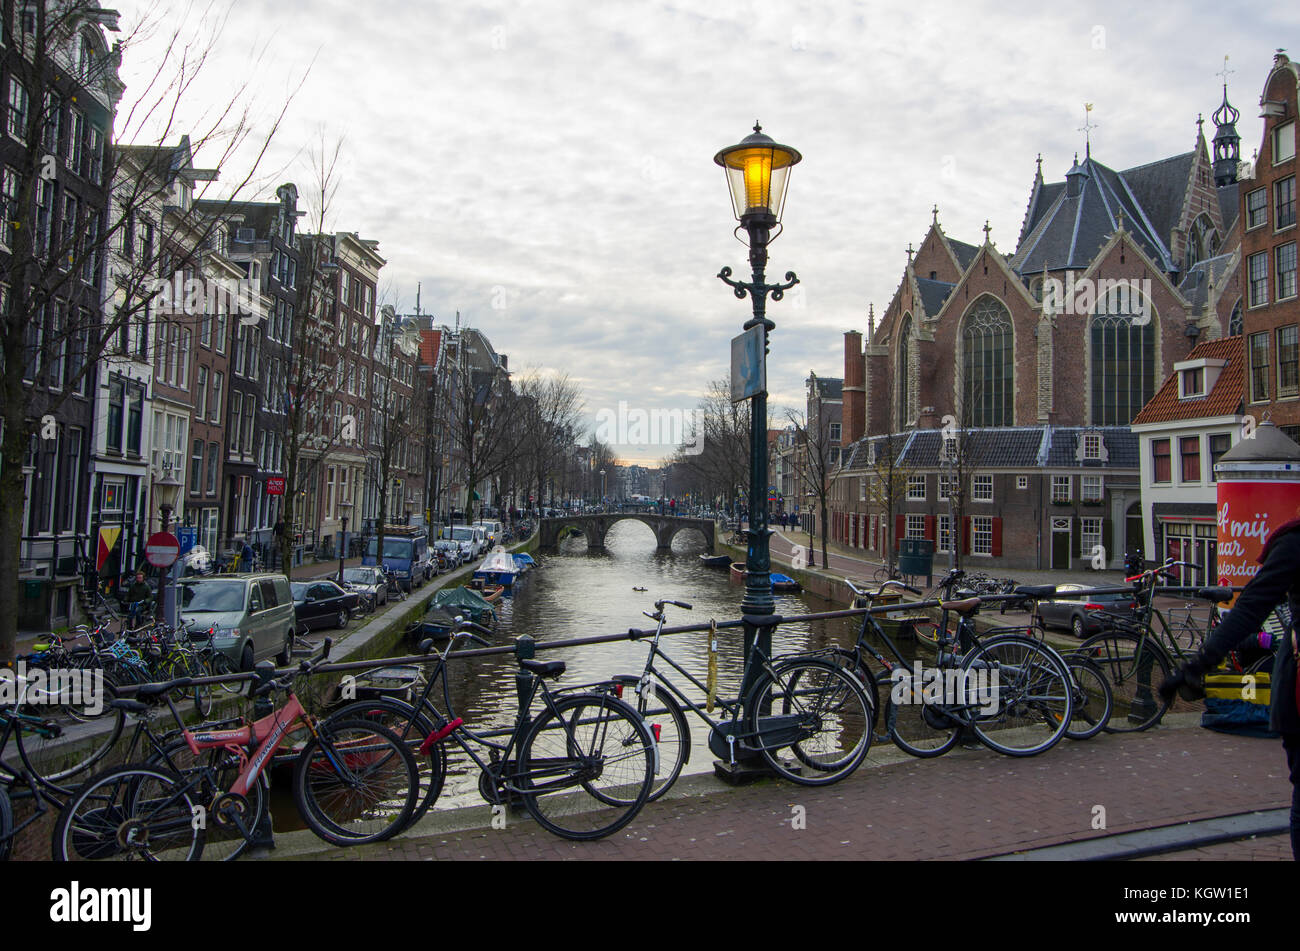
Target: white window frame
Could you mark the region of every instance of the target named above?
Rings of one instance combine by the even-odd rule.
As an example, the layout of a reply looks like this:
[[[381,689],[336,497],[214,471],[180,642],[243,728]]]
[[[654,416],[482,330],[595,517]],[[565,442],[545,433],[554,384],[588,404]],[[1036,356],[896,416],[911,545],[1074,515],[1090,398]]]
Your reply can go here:
[[[1017,490],[1027,490],[1029,487],[1029,477],[1025,475],[1018,475],[1016,481],[1016,486]]]
[[[1100,475],[1083,475],[1081,478],[1081,493],[1080,498],[1082,502],[1097,501],[1102,501],[1104,498],[1104,478]],[[1089,486],[1090,482],[1095,483],[1096,489],[1095,496],[1089,492]]]
[[[908,476],[906,499],[908,501],[926,501],[926,476],[923,474],[913,474]]]
[[[972,481],[971,502],[990,503],[994,501],[993,482],[993,475],[972,475]]]
[[[1068,475],[1053,475],[1051,479],[1050,502],[1055,503],[1060,502],[1069,503],[1073,501],[1073,478]],[[1063,488],[1063,492],[1057,491]]]
[[[993,517],[984,515],[976,515],[971,517],[971,555],[983,557],[992,557],[992,539]],[[987,538],[987,550],[980,550],[986,546],[981,542],[982,538]]]
[[[925,539],[925,514],[914,514],[908,513],[905,518],[905,539]]]

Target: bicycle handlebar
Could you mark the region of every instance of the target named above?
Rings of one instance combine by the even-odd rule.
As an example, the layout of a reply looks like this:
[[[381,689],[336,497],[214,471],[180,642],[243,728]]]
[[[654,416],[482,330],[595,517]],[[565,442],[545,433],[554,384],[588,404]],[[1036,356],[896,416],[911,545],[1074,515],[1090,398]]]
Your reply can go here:
[[[880,597],[886,587],[898,587],[922,597],[923,592],[900,581],[891,579],[882,583],[877,590],[873,593],[858,588],[848,577],[842,578],[847,586],[853,591],[855,595],[873,600]]]
[[[675,600],[660,600],[655,602],[655,607],[658,612],[662,612],[665,605],[671,605],[679,607],[686,610],[691,610],[693,609],[691,604]]]

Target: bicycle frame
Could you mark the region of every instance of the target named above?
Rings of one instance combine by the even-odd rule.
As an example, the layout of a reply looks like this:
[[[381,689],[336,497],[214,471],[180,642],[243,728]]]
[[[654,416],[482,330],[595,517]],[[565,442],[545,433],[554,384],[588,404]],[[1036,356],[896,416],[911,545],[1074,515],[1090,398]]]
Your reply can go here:
[[[246,796],[282,744],[287,734],[294,731],[300,722],[306,725],[313,737],[317,738],[314,721],[307,713],[294,693],[290,693],[287,704],[255,722],[233,730],[199,732],[184,730],[183,735],[192,753],[197,756],[201,750],[223,749],[239,756],[243,768],[228,792]],[[244,750],[254,745],[259,737],[265,737],[250,757]],[[334,760],[333,752],[321,746],[336,768],[342,765]]]

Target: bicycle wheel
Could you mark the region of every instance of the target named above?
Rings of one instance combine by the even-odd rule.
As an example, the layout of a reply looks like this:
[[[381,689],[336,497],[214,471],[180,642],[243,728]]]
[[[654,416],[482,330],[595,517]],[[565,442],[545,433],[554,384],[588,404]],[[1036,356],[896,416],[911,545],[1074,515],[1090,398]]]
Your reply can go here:
[[[855,677],[865,692],[871,708],[873,733],[879,721],[880,709],[879,688],[876,676],[858,651],[836,647],[817,652],[817,657],[828,661]]]
[[[977,737],[989,748],[1006,755],[1025,756],[1035,755],[1050,749],[1066,734],[1072,713],[1073,683],[1067,664],[1055,650],[1030,638],[1016,635],[1004,635],[986,639],[965,654],[962,664],[966,700],[973,715],[972,726]]]
[[[215,650],[204,656],[205,676],[222,677],[240,673],[239,666],[223,652]],[[228,681],[216,685],[225,697],[242,696],[249,686],[249,681]]]
[[[1071,722],[1065,734],[1069,739],[1079,740],[1091,738],[1105,729],[1113,708],[1113,694],[1105,675],[1100,667],[1085,657],[1068,653],[1065,658],[1074,682]]]
[[[394,698],[352,702],[331,714],[326,724],[346,719],[360,719],[377,723],[391,730],[411,751],[416,763],[419,775],[420,794],[410,824],[418,823],[440,795],[446,778],[447,762],[444,744],[434,744],[426,755],[418,752],[427,736],[443,725],[441,721],[437,723],[408,703]]]
[[[356,719],[317,724],[316,734],[305,746],[296,760],[293,787],[295,802],[305,822],[319,838],[336,845],[351,845],[385,840],[405,829],[412,818],[420,791],[418,770],[410,751],[389,729],[367,720]]]
[[[856,770],[868,753],[872,737],[872,704],[856,677],[827,661],[801,657],[782,664],[760,678],[751,690],[745,707],[750,713],[746,727],[767,763],[780,775],[802,785],[825,785],[841,780]],[[786,748],[806,770],[790,766],[779,753]]]
[[[6,786],[0,784],[0,861],[7,861],[12,851],[12,846],[14,830],[14,819],[12,807]]]
[[[241,773],[241,764],[238,756],[224,749],[204,750],[196,757],[184,739],[180,738],[154,753],[147,761],[147,765],[183,776],[192,786],[196,797],[203,804],[204,844],[202,859],[206,861],[233,861],[249,848],[250,843],[227,812],[227,806],[238,814],[239,822],[251,834],[264,819],[268,806],[269,782],[264,772],[246,796],[222,803],[216,814],[211,811],[212,804],[230,788]]]
[[[885,723],[889,738],[903,751],[918,758],[933,758],[944,754],[956,744],[961,734],[961,723],[947,714],[942,705],[925,699],[921,684],[914,684],[911,671],[898,666],[891,677],[889,694],[886,702]]]
[[[1077,652],[1101,667],[1111,686],[1113,697],[1112,714],[1104,732],[1112,733],[1134,732],[1147,729],[1158,722],[1170,706],[1158,695],[1158,687],[1172,672],[1172,665],[1162,649],[1150,638],[1142,638],[1127,632],[1111,631],[1095,635],[1084,642]]]
[[[117,767],[93,777],[77,790],[61,812],[52,834],[52,857],[57,861],[102,860],[197,861],[203,852],[204,824],[193,820],[207,804],[200,801],[191,783],[168,770],[136,764]]]
[[[614,833],[633,819],[647,800],[654,778],[654,738],[633,707],[607,694],[581,694],[562,697],[534,718],[522,743],[516,773],[505,772],[506,783],[522,793],[525,806],[537,822],[552,833],[573,840],[597,839]]]
[[[105,679],[94,697],[84,698],[87,702],[80,704],[85,716],[81,719],[61,718],[22,717],[14,736],[22,762],[34,777],[47,784],[57,783],[85,772],[105,757],[116,743],[124,728],[125,711],[110,705],[118,694]],[[37,712],[54,709],[38,707]]]
[[[656,754],[654,779],[646,802],[654,801],[664,795],[677,779],[690,755],[690,731],[683,709],[674,695],[660,683],[652,682],[645,691],[637,695],[636,709],[655,743]],[[638,790],[630,785],[626,790],[607,788],[601,794],[612,801],[619,801],[624,793],[630,803]]]

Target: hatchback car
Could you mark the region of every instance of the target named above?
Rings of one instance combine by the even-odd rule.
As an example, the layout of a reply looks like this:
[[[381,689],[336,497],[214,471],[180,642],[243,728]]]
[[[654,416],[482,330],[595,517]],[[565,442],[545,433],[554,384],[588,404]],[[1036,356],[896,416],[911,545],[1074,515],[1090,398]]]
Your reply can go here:
[[[1108,619],[1093,612],[1102,611],[1133,617],[1137,605],[1131,593],[1124,592],[1081,596],[1071,594],[1107,585],[1062,584],[1058,586],[1054,599],[1039,602],[1038,610],[1044,626],[1068,629],[1077,637],[1082,638],[1109,628]]]
[[[358,608],[359,596],[356,592],[346,591],[333,581],[320,580],[312,582],[296,582],[291,584],[299,631],[304,632],[313,628],[345,627],[351,615]]]

